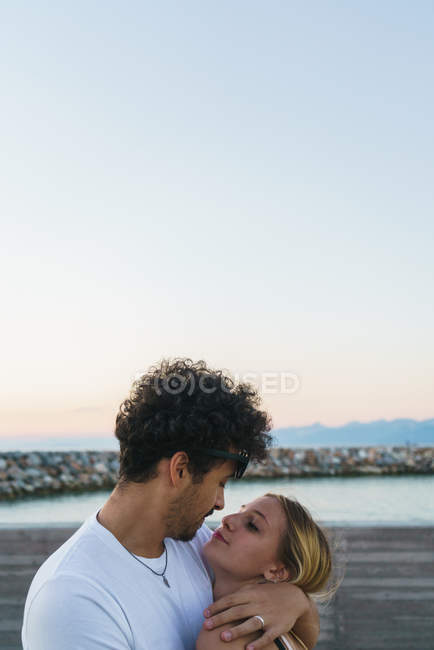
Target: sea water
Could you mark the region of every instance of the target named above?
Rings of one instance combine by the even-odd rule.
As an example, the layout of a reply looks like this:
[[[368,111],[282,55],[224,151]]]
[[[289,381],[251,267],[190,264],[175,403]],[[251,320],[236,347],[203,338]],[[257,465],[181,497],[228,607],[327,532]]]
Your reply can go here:
[[[406,476],[327,477],[319,478],[290,479],[286,478],[230,481],[225,489],[225,509],[210,516],[208,522],[219,522],[224,514],[237,511],[240,506],[267,492],[281,493],[297,499],[311,511],[314,517],[325,525],[369,526],[409,526],[434,525],[434,476]],[[76,526],[102,505],[109,495],[108,490],[89,493],[43,497],[28,497],[11,502],[0,502],[0,527],[31,526]]]

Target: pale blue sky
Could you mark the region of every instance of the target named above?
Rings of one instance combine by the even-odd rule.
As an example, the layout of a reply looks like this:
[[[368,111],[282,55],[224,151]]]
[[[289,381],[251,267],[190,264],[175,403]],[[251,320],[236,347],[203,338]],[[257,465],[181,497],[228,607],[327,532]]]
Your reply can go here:
[[[433,418],[434,332],[433,286],[434,56],[434,5],[429,2],[357,2],[249,2],[144,2],[6,3],[0,11],[2,84],[0,174],[1,182],[3,317],[1,380],[1,433],[103,433],[111,430],[114,414],[135,373],[165,355],[189,355],[240,373],[290,371],[300,377],[300,389],[292,395],[267,396],[265,402],[278,426],[402,417]]]

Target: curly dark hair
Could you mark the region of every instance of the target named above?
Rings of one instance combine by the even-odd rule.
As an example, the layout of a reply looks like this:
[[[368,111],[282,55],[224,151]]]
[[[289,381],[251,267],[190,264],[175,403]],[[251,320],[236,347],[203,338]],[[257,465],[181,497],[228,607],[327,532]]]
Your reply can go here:
[[[224,371],[210,369],[203,360],[194,362],[190,359],[177,358],[173,360],[163,359],[160,364],[152,367],[133,384],[130,395],[121,405],[116,420],[115,434],[120,443],[120,481],[145,482],[157,475],[156,467],[161,458],[170,458],[176,451],[185,451],[189,457],[189,469],[195,482],[200,482],[208,471],[226,461],[205,455],[199,448],[212,448],[225,451],[234,450],[245,450],[253,460],[263,460],[266,455],[266,449],[271,443],[271,419],[267,413],[259,409],[260,398],[255,388],[247,383],[235,383]]]

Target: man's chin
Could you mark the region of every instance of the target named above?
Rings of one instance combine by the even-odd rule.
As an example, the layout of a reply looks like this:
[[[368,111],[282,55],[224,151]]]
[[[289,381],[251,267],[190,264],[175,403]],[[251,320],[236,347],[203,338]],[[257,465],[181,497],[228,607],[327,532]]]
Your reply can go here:
[[[187,542],[192,540],[203,523],[203,518],[195,528],[190,528],[187,530],[182,531],[178,533],[179,534],[173,536],[173,538],[180,541]]]
[[[174,539],[177,539],[178,541],[187,542],[191,541],[194,537],[196,533],[196,532],[182,533]]]

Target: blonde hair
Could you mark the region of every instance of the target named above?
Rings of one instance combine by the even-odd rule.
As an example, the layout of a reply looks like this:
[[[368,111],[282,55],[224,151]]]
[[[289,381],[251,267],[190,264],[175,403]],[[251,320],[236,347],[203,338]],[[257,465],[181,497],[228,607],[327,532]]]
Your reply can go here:
[[[326,592],[319,594],[326,586],[332,574],[332,554],[328,540],[324,532],[314,520],[308,511],[297,501],[278,494],[268,493],[264,496],[275,498],[280,503],[286,519],[286,525],[282,536],[278,553],[279,559],[289,571],[290,575],[288,582],[298,586],[307,594],[328,597],[334,592],[335,588],[330,589]]]

